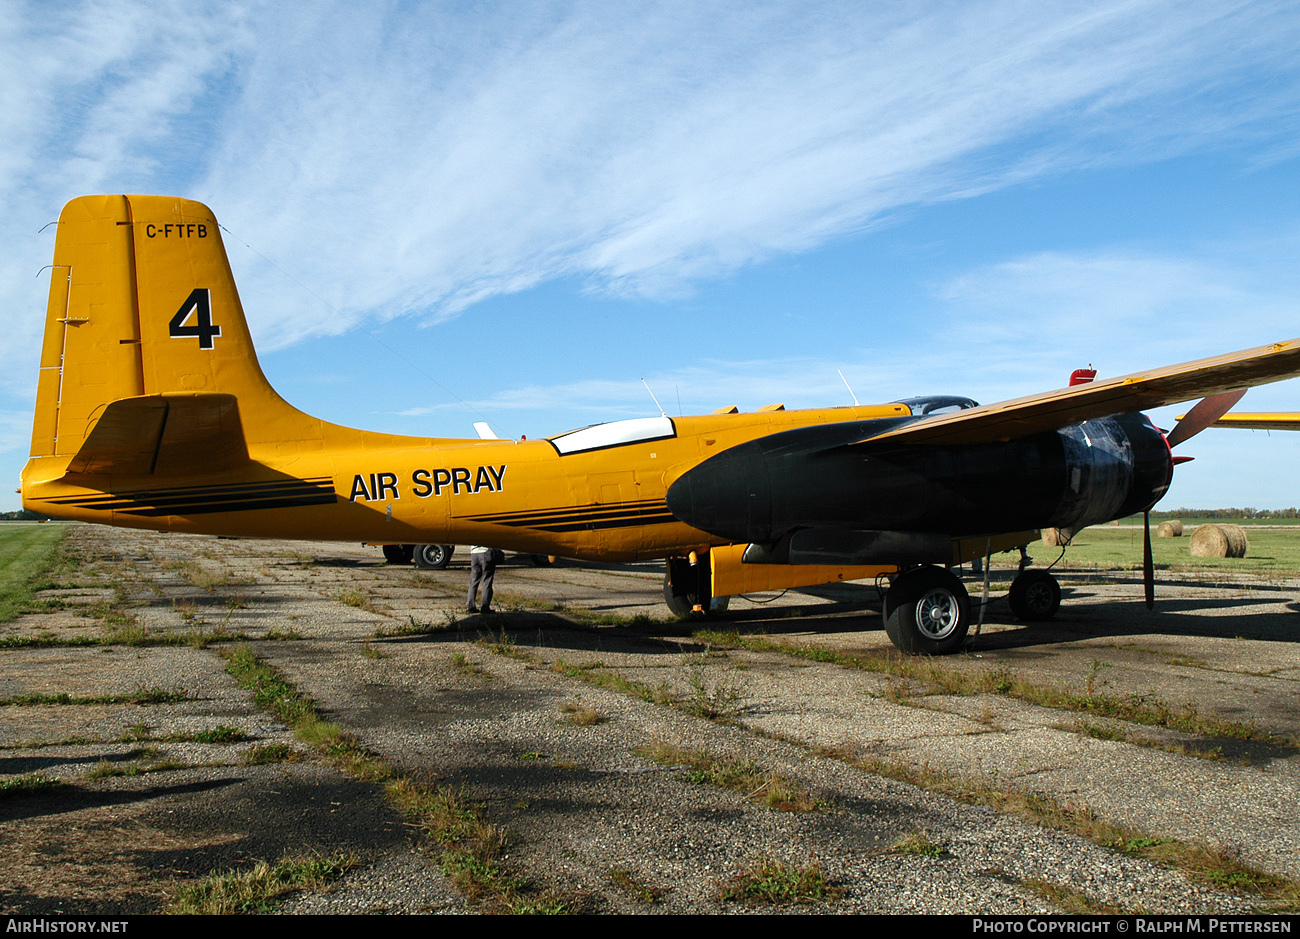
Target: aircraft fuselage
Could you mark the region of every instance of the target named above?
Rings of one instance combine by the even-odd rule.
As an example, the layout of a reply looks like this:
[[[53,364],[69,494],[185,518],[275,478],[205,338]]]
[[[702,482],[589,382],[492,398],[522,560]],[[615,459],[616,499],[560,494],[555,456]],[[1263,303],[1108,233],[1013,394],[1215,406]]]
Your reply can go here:
[[[903,406],[759,412],[662,419],[673,435],[564,453],[550,440],[457,440],[382,436],[383,445],[299,452],[285,460],[271,447],[249,446],[249,462],[241,470],[186,476],[180,486],[161,476],[67,475],[67,459],[32,459],[24,474],[23,498],[26,508],[58,517],[132,527],[235,536],[421,543],[482,543],[516,551],[610,560],[656,557],[724,541],[674,518],[664,502],[669,485],[683,472],[714,453],[748,440],[804,424],[858,420],[906,412]]]
[[[391,438],[404,446],[305,454],[285,463],[252,451],[245,471],[187,478],[182,488],[156,478],[68,477],[39,483],[34,474],[54,465],[35,460],[24,493],[25,506],[54,516],[135,527],[235,536],[425,543],[483,543],[522,552],[617,560],[659,557],[716,544],[774,541],[792,530],[811,527],[900,530],[958,536],[1015,531],[1051,525],[1077,527],[1148,508],[1169,483],[1170,462],[1163,438],[1140,414],[1093,422],[1003,443],[968,446],[848,446],[882,425],[908,421],[894,404],[889,406],[730,414],[669,419],[673,436],[563,454],[551,440],[458,441]]]

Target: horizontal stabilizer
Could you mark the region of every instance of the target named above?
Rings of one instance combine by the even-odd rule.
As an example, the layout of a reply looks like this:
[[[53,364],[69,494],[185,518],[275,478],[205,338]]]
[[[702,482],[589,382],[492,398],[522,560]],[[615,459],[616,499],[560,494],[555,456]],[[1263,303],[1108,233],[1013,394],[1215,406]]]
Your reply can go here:
[[[153,476],[158,477],[198,476],[232,471],[250,462],[235,395],[214,393],[176,393],[125,398],[109,403],[70,463],[67,472],[71,475]]]
[[[856,442],[879,441],[936,444],[974,444],[1009,440],[1115,414],[1130,413],[1294,377],[1300,373],[1300,338],[1257,348],[1090,383],[937,416],[905,424]]]

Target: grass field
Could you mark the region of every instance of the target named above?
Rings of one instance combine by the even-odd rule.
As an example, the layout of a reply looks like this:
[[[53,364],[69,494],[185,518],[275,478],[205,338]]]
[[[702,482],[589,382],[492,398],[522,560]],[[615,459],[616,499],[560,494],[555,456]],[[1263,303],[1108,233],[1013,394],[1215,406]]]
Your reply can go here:
[[[1265,527],[1282,526],[1300,528],[1300,518],[1238,517],[1204,517],[1189,513],[1173,516],[1183,522],[1185,526],[1193,527],[1205,523],[1236,524],[1244,527],[1267,526]],[[1139,514],[1120,520],[1120,526],[1143,524],[1143,516]],[[1167,520],[1164,516],[1158,517],[1153,513],[1151,520],[1153,531],[1160,522]]]
[[[1190,526],[1199,523],[1185,518],[1189,528],[1181,538],[1161,538],[1156,536],[1154,519],[1152,526],[1153,559],[1157,569],[1177,571],[1202,570],[1228,572],[1269,573],[1300,576],[1300,525],[1283,525],[1267,528],[1252,527],[1247,531],[1249,546],[1245,559],[1194,558],[1190,553]],[[1059,566],[1068,568],[1141,569],[1143,553],[1143,533],[1139,517],[1137,527],[1096,526],[1078,533]],[[1060,551],[1038,542],[1028,546],[1037,566],[1049,565]]]
[[[40,586],[46,573],[57,563],[59,546],[65,531],[65,526],[57,523],[0,522],[0,623],[10,621],[30,603],[33,589]]]

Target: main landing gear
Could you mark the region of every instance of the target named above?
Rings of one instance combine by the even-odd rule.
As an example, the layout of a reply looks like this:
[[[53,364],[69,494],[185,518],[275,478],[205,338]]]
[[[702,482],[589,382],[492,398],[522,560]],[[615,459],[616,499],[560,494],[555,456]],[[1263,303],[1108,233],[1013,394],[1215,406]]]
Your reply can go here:
[[[455,551],[455,546],[447,544],[384,544],[382,548],[385,559],[392,564],[413,564],[419,568],[429,570],[441,570],[447,567]],[[550,567],[557,561],[555,556],[533,554],[516,556],[526,558],[535,567]]]
[[[382,546],[383,554],[388,563],[397,564],[410,564],[413,560],[415,545],[411,544],[386,544]]]
[[[423,569],[441,570],[447,567],[454,552],[454,545],[432,544],[413,545],[413,559],[416,567]]]
[[[1026,622],[1038,622],[1052,620],[1059,608],[1061,600],[1061,589],[1055,577],[1046,570],[1027,570],[1021,572],[1012,582],[1008,599],[1013,614],[1019,619]]]
[[[664,582],[664,599],[670,611],[679,618],[684,619],[692,615],[699,616],[724,613],[728,608],[729,597],[712,597],[712,582],[709,553],[702,553],[686,557],[671,557],[667,559],[667,569]]]
[[[413,564],[420,569],[442,570],[447,567],[454,552],[454,546],[442,544],[384,544],[382,548],[385,559],[392,564]]]
[[[911,654],[943,655],[958,651],[965,639],[970,625],[970,603],[968,593],[959,579],[945,568],[925,566],[905,571],[894,577],[890,587],[886,593],[882,610],[885,630],[891,641],[900,651]]]
[[[882,612],[885,630],[891,641],[900,651],[911,654],[943,655],[958,651],[965,641],[971,623],[971,605],[967,590],[957,576],[943,567],[925,566],[905,571],[895,576],[885,596]],[[1008,599],[1013,614],[1022,621],[1039,622],[1053,619],[1059,607],[1061,598],[1060,586],[1053,574],[1043,570],[1027,570],[1021,572],[1012,583]]]

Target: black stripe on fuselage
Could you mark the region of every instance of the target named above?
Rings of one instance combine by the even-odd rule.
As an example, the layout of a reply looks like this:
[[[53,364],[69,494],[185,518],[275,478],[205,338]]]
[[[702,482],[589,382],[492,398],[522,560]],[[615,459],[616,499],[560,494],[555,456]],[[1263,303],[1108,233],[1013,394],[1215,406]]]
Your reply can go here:
[[[602,506],[571,507],[466,517],[466,521],[501,525],[517,528],[529,528],[553,532],[563,532],[673,523],[679,521],[667,508],[663,500],[646,500],[648,501]]]
[[[72,506],[97,511],[110,511],[146,517],[173,515],[181,516],[329,504],[338,500],[331,478],[305,479],[217,486],[138,490],[92,496],[76,496],[49,500],[50,504]]]
[[[468,517],[475,521],[506,523],[516,520],[534,520],[567,516],[577,514],[612,513],[626,513],[642,511],[666,511],[666,502],[661,499],[618,503],[607,505],[566,506],[547,509],[537,509]]]

